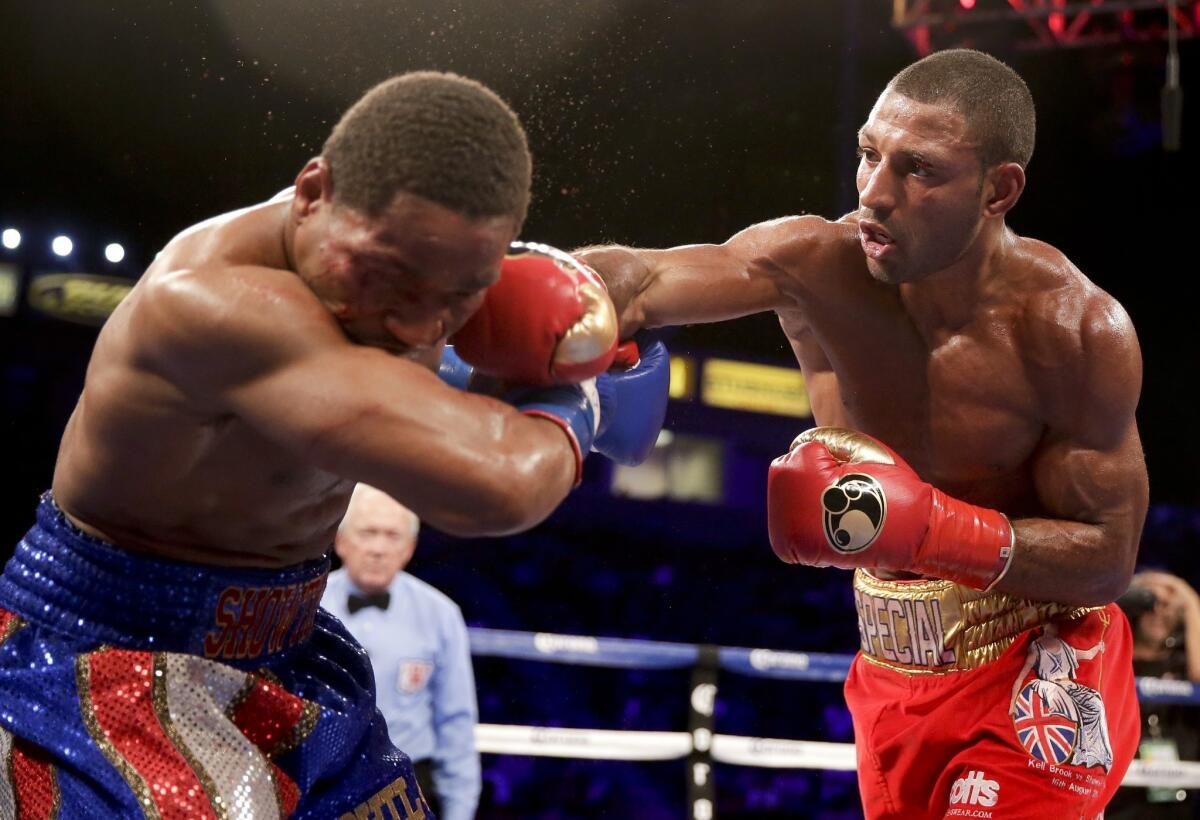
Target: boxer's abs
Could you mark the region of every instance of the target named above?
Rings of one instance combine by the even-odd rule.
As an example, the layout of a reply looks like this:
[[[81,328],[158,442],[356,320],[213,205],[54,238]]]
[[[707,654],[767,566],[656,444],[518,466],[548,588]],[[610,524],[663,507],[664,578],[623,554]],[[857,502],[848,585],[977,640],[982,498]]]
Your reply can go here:
[[[54,478],[55,499],[72,521],[85,530],[126,549],[182,560],[219,565],[279,567],[319,557],[327,551],[354,484],[298,462],[234,418],[203,419],[157,397],[129,395],[119,401],[99,390],[93,397],[87,387],[64,434]]]

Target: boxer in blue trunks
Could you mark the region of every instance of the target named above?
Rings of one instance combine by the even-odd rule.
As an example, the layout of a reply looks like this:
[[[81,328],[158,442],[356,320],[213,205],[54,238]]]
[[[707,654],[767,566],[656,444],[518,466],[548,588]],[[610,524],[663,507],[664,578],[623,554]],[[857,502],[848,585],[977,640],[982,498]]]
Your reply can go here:
[[[665,358],[590,384],[526,388],[510,403],[455,388],[437,378],[446,340],[501,292],[530,301],[487,325],[502,343],[504,316],[547,322],[572,335],[569,356],[613,354],[616,321],[598,322],[585,311],[613,309],[607,297],[560,299],[519,288],[490,288],[508,267],[506,253],[524,218],[529,198],[530,160],[523,131],[511,110],[489,90],[461,77],[424,72],[393,78],[367,93],[338,123],[320,155],[302,168],[292,189],[267,202],[195,225],[170,241],[98,336],[80,400],[64,432],[51,491],[0,578],[0,818],[430,818],[407,757],[388,742],[366,655],[333,617],[319,609],[333,537],[357,481],[380,487],[440,530],[470,536],[515,532],[542,520],[577,482],[582,456],[593,449],[626,460],[654,440],[665,406],[665,378],[646,379],[647,367],[665,372]],[[661,392],[659,405],[628,390]]]

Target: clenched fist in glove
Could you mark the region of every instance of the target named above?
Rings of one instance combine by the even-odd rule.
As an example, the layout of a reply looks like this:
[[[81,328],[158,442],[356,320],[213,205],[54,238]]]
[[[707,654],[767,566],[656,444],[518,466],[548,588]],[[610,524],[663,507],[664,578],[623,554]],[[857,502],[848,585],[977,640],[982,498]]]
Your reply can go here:
[[[615,309],[599,276],[571,256],[546,244],[513,242],[501,268],[499,281],[488,289],[483,305],[451,339],[459,356],[481,374],[524,385],[542,385],[576,383],[606,371],[612,363],[617,345],[617,319]]]
[[[1009,521],[1002,513],[954,499],[921,479],[895,452],[866,434],[835,428],[814,428],[797,437],[788,453],[776,459],[770,467],[768,489],[769,534],[773,549],[783,561],[819,566],[858,567],[911,572],[960,583],[978,589],[989,589],[1003,576],[1012,558],[1013,534]]]

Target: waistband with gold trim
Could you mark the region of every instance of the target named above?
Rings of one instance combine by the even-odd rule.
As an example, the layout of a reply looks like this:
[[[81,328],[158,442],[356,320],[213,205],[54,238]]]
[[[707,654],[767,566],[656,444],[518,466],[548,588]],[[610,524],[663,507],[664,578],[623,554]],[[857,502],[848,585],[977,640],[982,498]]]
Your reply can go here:
[[[1057,619],[1079,617],[1096,608],[1033,601],[999,593],[989,593],[944,580],[891,581],[877,578],[860,568],[854,575],[854,592],[863,657],[872,663],[909,674],[937,674],[975,669],[997,658],[1007,650],[1022,632]]]

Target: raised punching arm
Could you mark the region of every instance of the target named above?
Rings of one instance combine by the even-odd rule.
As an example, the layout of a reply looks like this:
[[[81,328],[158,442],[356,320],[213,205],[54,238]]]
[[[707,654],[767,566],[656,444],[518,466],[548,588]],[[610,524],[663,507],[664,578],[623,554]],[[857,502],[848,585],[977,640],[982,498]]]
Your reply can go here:
[[[829,222],[817,216],[799,216],[760,223],[741,231],[722,244],[686,245],[659,251],[615,246],[596,246],[577,251],[576,255],[599,272],[604,279],[619,315],[621,336],[625,339],[641,328],[720,321],[792,305],[795,291],[805,288],[824,273],[832,273],[854,255],[853,226]]]
[[[182,271],[154,281],[148,309],[140,312],[140,337],[154,342],[144,350],[145,366],[173,383],[205,411],[237,417],[286,450],[331,473],[376,486],[404,503],[437,528],[459,535],[501,534],[533,526],[552,511],[574,484],[575,457],[568,437],[552,422],[523,415],[503,402],[454,390],[421,365],[377,349],[349,343],[331,316],[293,274],[264,268],[239,268],[214,271]]]
[[[1026,597],[1077,604],[1099,604],[1114,600],[1126,589],[1132,574],[1148,502],[1147,473],[1134,415],[1141,385],[1142,365],[1138,343],[1128,315],[1110,298],[1099,293],[1086,310],[1074,367],[1063,368],[1047,391],[1052,418],[1033,462],[1033,477],[1044,516],[1014,521],[1015,545],[1013,564],[999,589]]]

